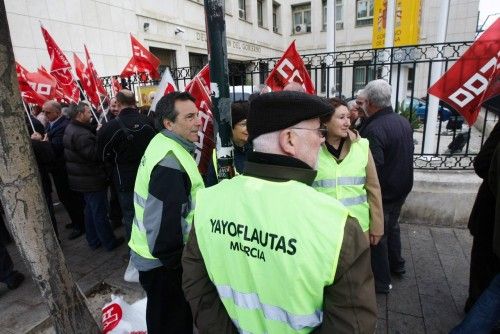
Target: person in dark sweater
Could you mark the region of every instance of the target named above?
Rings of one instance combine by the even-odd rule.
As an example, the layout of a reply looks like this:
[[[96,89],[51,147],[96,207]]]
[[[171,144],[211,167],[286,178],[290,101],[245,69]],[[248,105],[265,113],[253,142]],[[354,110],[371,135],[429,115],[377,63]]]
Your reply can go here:
[[[86,235],[89,246],[94,250],[102,244],[109,252],[124,242],[124,238],[115,238],[108,219],[107,196],[107,179],[103,164],[98,154],[96,134],[94,129],[90,123],[92,117],[89,106],[84,102],[80,102],[79,104],[70,106],[69,114],[71,118],[71,122],[66,128],[63,139],[69,183],[71,189],[82,193],[85,201],[85,215]]]
[[[140,161],[149,143],[156,133],[153,121],[145,115],[140,114],[135,105],[135,98],[134,93],[128,90],[122,90],[117,93],[116,98],[112,98],[110,106],[120,109],[120,113],[107,123],[99,130],[97,139],[99,151],[99,156],[110,165],[111,177],[112,184],[117,191],[118,198],[123,216],[123,224],[125,225],[127,241],[130,239],[130,235],[134,213],[134,205],[133,201],[135,180]]]
[[[246,126],[249,108],[249,103],[245,101],[240,101],[232,103],[231,108],[232,134],[232,139],[234,147],[234,165],[236,174],[241,174],[243,171],[245,163],[247,159],[248,153],[252,151],[251,144],[247,142],[248,140],[248,132]],[[214,149],[212,163],[208,165],[208,170],[204,180],[207,187],[212,186],[218,183],[216,167],[217,160],[216,159],[216,153]]]
[[[491,183],[489,171],[491,166],[495,150],[500,143],[500,122],[498,122],[491,132],[488,138],[474,160],[474,169],[476,173],[483,181],[479,188],[469,219],[468,227],[473,239],[471,252],[470,267],[469,294],[464,309],[465,313],[469,311],[479,297],[488,286],[496,274],[500,273],[500,259],[496,257],[493,251],[493,239],[496,210],[496,202],[495,195],[489,185]]]
[[[380,79],[369,82],[361,94],[363,108],[369,116],[359,131],[361,136],[367,138],[375,163],[381,188],[384,217],[384,235],[378,245],[372,247],[372,266],[375,278],[375,285],[377,293],[388,293],[391,288],[391,273],[398,275],[405,274],[405,261],[401,255],[401,245],[399,221],[400,212],[406,198],[413,186],[413,159],[414,147],[412,130],[408,120],[393,111],[391,104],[391,86],[385,81]]]
[[[30,138],[35,141],[45,141],[50,143],[54,157],[52,161],[47,167],[47,171],[51,174],[57,194],[58,198],[64,206],[71,220],[67,227],[75,229],[70,235],[69,240],[77,238],[83,234],[85,230],[84,217],[84,202],[81,194],[70,189],[68,182],[68,176],[65,164],[63,137],[66,127],[69,123],[69,119],[62,115],[61,104],[55,101],[48,101],[43,105],[42,109],[49,122],[45,135],[35,131]]]

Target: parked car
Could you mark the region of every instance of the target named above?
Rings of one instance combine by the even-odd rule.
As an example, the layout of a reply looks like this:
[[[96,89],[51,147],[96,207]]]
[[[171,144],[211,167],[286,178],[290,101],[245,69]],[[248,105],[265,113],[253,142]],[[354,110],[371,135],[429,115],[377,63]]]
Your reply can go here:
[[[416,98],[406,97],[401,104],[402,109],[405,110],[410,109],[410,105],[414,116],[419,117],[417,118],[424,122],[427,105],[427,103],[424,99]],[[450,120],[448,119],[455,114],[448,108],[440,105],[438,111],[438,119],[444,122]]]

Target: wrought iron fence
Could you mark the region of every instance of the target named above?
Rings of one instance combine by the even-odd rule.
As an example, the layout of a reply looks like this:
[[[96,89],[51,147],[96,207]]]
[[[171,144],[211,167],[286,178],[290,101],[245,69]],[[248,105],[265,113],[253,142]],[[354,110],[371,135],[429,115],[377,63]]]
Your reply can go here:
[[[431,152],[423,152],[427,130],[428,96],[427,91],[430,85],[431,73],[435,64],[442,63],[445,72],[465,51],[473,42],[454,42],[438,44],[424,44],[399,48],[349,50],[329,53],[303,54],[302,58],[316,88],[317,94],[326,97],[337,96],[347,99],[353,99],[357,91],[365,86],[370,81],[377,78],[383,78],[393,86],[393,104],[395,111],[408,118],[413,127],[415,147],[414,166],[418,169],[472,169],[472,162],[497,119],[499,110],[495,108],[483,108],[476,127],[469,127],[455,110],[441,101],[438,113],[438,121],[436,129],[436,146]],[[233,100],[246,100],[250,93],[258,91],[280,58],[263,58],[244,62],[229,62],[230,93]],[[171,68],[172,75],[179,89],[183,89],[201,68],[195,67]],[[154,85],[159,82],[150,80],[143,74],[122,80],[122,85],[137,92],[144,86]],[[104,84],[111,93],[111,77],[104,77]]]

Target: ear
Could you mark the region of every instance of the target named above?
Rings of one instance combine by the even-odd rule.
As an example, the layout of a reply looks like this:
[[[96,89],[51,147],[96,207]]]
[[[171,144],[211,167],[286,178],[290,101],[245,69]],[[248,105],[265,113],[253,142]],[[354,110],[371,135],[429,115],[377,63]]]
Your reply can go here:
[[[170,121],[172,120],[164,119],[163,121],[163,125],[167,130],[172,131],[172,130],[174,126],[174,122]]]
[[[296,138],[296,134],[291,130],[287,129],[280,132],[279,137],[279,144],[283,152],[290,156],[295,156],[296,151],[295,142]]]

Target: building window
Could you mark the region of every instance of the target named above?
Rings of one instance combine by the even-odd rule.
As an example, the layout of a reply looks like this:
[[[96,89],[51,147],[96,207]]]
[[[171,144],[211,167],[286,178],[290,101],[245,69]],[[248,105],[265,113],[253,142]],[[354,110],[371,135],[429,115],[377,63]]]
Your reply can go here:
[[[335,8],[336,26],[336,30],[344,29],[343,28],[342,14],[343,8],[343,0],[335,0]],[[323,0],[322,21],[322,29],[324,32],[327,28],[327,0]]]
[[[273,22],[273,32],[278,33],[280,32],[280,4],[276,2],[273,2],[273,12],[272,16]]]
[[[304,5],[296,6],[292,6],[293,28],[293,34],[300,34],[308,32],[311,32],[311,8],[310,3]]]
[[[360,89],[364,88],[368,82],[374,79],[374,68],[371,61],[355,61],[353,69],[353,93]]]
[[[267,27],[267,20],[266,1],[264,0],[257,0],[257,13],[258,23],[259,27],[263,27],[263,28]]]
[[[414,67],[409,67],[408,69],[407,86],[407,90],[412,91],[414,87],[414,80],[415,72]]]
[[[160,63],[159,70],[162,74],[166,67],[175,68],[177,67],[176,60],[176,51],[174,50],[165,49],[161,48],[151,47],[149,49],[151,53],[155,54],[154,55],[160,59]]]
[[[259,80],[260,84],[264,84],[267,77],[269,73],[269,63],[267,62],[259,62]]]
[[[243,20],[247,20],[247,15],[246,0],[238,0],[238,6],[239,18]]]
[[[335,65],[334,69],[335,77],[335,91],[339,94],[342,90],[342,62],[336,62]],[[321,92],[323,93],[327,92],[328,80],[328,72],[331,68],[332,67],[327,67],[325,63],[321,63]],[[330,90],[329,95],[332,96],[332,92],[330,88]]]
[[[193,76],[199,71],[208,63],[208,56],[203,54],[191,53],[189,53],[189,63],[191,71],[191,75]]]
[[[361,26],[372,25],[373,21],[374,5],[374,0],[357,0],[356,3],[356,26]]]

